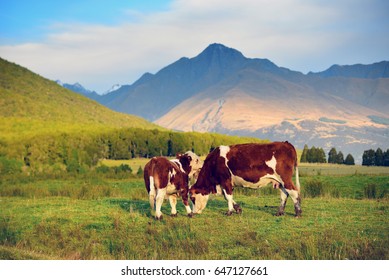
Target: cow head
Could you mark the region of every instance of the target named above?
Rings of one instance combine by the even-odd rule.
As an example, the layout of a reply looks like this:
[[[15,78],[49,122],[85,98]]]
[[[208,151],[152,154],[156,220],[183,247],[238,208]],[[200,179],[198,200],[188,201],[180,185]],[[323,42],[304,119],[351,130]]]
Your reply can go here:
[[[203,161],[194,153],[191,151],[189,151],[183,154],[177,154],[176,157],[180,162],[182,164],[183,168],[188,174],[189,178],[192,178],[197,179],[197,177],[203,165]]]
[[[197,191],[196,187],[192,188],[191,188],[189,192],[191,201],[192,201],[193,205],[193,213],[196,214],[201,214],[201,213],[205,208],[207,204],[209,198],[209,194],[204,193]]]

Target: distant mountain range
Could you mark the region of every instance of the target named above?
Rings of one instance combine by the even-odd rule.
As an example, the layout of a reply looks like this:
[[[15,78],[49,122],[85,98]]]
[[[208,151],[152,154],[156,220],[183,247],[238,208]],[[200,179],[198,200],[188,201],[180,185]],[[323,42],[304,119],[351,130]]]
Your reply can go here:
[[[380,147],[384,149],[389,148],[389,62],[385,61],[369,65],[333,66],[322,72],[305,74],[278,66],[266,59],[247,58],[239,51],[220,44],[211,44],[195,58],[182,58],[160,70],[155,74],[146,73],[132,85],[125,85],[105,95],[92,98],[113,110],[138,115],[167,128],[185,131],[200,131],[217,132],[236,135],[245,135],[274,140],[288,140],[301,149],[305,145],[324,147],[327,151],[333,146],[345,154],[350,153],[360,162],[363,150]]]

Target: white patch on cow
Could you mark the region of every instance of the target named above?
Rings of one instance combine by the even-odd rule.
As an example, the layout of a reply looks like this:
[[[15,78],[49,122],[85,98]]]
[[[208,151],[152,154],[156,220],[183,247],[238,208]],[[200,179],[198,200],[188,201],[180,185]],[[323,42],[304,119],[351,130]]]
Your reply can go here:
[[[201,214],[201,213],[205,208],[207,204],[208,198],[209,200],[209,195],[203,195],[199,193],[200,194],[194,194],[195,202],[193,208],[193,213],[197,214]]]
[[[227,163],[228,163],[227,154],[230,150],[230,147],[228,146],[223,146],[223,145],[219,147],[220,151],[220,157],[226,158],[225,159],[225,164],[229,170]]]
[[[274,155],[274,153],[272,157],[269,161],[265,161],[266,165],[271,168],[272,168],[275,173],[276,171],[276,167],[277,161]]]
[[[280,191],[281,203],[280,207],[281,205],[281,207],[285,207],[286,201],[288,197],[283,191]]]
[[[178,192],[175,185],[174,184],[170,184],[170,182],[166,187],[166,195],[170,195],[178,193]]]
[[[169,172],[168,179],[168,183],[166,187],[166,195],[169,195],[177,193],[177,190],[175,185],[170,182],[171,178],[175,175],[177,174],[175,170],[173,168],[173,170]]]
[[[193,213],[192,212],[192,211],[189,205],[185,205],[185,210],[186,208],[187,214]]]
[[[177,213],[176,207],[177,203],[177,196],[175,195],[170,195],[169,198],[169,200],[171,208],[171,213],[172,215],[176,215]]]
[[[164,188],[162,189],[157,189],[156,204],[156,213],[155,215],[158,220],[162,215],[161,208],[164,199],[166,195],[166,189]]]
[[[227,161],[227,154],[230,150],[230,147],[228,146],[223,146],[223,145],[219,147],[220,151],[220,156],[225,158]]]
[[[154,211],[155,204],[156,192],[155,186],[154,184],[154,180],[153,176],[151,176],[149,177],[150,183],[149,187],[150,189],[149,196],[149,200],[152,211]]]
[[[171,178],[175,175],[177,174],[174,168],[172,171],[169,171],[169,181],[170,179]]]
[[[216,194],[218,195],[221,195],[222,193],[222,189],[220,185],[216,185],[216,192],[217,190]]]
[[[235,203],[233,199],[233,195],[231,194],[232,195],[227,194],[226,190],[224,188],[223,190],[225,199],[227,200],[228,204],[228,208],[229,212],[232,212],[234,209],[234,207],[233,207]]]
[[[294,190],[290,190],[286,189],[286,190],[292,199],[295,204],[296,202],[297,204],[299,195],[298,191]]]
[[[190,179],[194,178],[197,173],[197,176],[199,172],[203,165],[203,161],[194,153],[192,151],[188,151],[188,152],[184,153],[191,158],[190,164],[191,168],[191,169],[190,173],[188,175]]]
[[[258,182],[249,182],[245,180],[241,177],[234,175],[232,177],[232,181],[234,186],[246,187],[247,188],[257,189],[268,185],[269,184],[279,184],[277,183],[283,184],[283,182],[281,178],[278,174],[274,173],[275,174],[267,174],[264,176],[260,178]]]
[[[174,159],[170,160],[171,162],[176,164],[179,168],[181,172],[185,173],[185,172],[181,164],[178,159]]]

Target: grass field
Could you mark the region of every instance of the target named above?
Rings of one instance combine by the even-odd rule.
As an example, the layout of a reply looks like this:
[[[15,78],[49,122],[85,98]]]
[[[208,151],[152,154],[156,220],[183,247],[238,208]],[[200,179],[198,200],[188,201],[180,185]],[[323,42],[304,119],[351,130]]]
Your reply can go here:
[[[180,200],[178,206],[179,217],[169,217],[170,207],[166,200],[163,206],[164,219],[158,222],[151,216],[147,196],[142,179],[108,179],[95,176],[56,179],[18,178],[2,178],[0,185],[0,259],[216,259],[389,259],[389,176],[386,170],[377,175],[369,175],[370,169],[362,168],[351,175],[340,175],[334,171],[331,177],[322,171],[313,175],[302,174],[301,178],[303,197],[302,205],[303,218],[295,219],[293,205],[289,199],[284,217],[275,217],[280,195],[269,187],[259,190],[236,189],[234,200],[241,204],[243,211],[241,215],[224,216],[228,206],[222,197],[212,196],[204,213],[191,219],[184,215],[185,211]]]
[[[343,175],[389,175],[389,168],[381,166],[365,166],[357,165],[349,166],[351,165],[328,164],[302,163],[299,163],[299,168],[300,176],[332,175],[330,176]],[[130,166],[135,174],[139,167],[143,168],[145,164],[150,160],[142,157],[129,160],[113,160],[105,159],[100,161],[100,165],[105,165],[110,167],[114,166],[118,166],[122,164],[126,164]],[[203,156],[203,161],[205,158]]]

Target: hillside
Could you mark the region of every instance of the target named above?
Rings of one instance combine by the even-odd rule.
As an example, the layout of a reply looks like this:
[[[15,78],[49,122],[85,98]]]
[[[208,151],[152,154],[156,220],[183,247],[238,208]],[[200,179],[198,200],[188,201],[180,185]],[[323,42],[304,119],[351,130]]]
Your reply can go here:
[[[364,149],[381,147],[386,149],[389,142],[389,80],[388,75],[389,61],[366,65],[334,66],[323,72],[305,74],[278,66],[266,59],[248,58],[237,50],[218,44],[211,44],[197,56],[192,58],[182,58],[153,74],[147,73],[132,85],[123,86],[118,90],[106,95],[100,102],[117,111],[136,114],[167,128],[185,131],[217,132],[238,135],[252,136],[274,140],[289,140],[302,149],[305,144],[319,146],[328,150],[334,146],[346,153],[352,153],[357,159],[361,156]]]
[[[1,120],[0,124],[1,138],[6,138],[19,137],[25,135],[35,135],[43,132],[54,131],[58,132],[80,130],[103,129],[125,127],[156,128],[160,127],[147,121],[140,117],[114,112],[98,103],[64,88],[59,85],[55,82],[44,78],[32,72],[27,69],[7,61],[0,58],[0,116]]]

